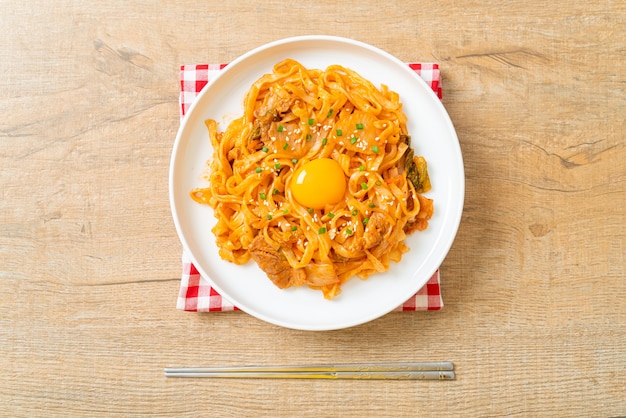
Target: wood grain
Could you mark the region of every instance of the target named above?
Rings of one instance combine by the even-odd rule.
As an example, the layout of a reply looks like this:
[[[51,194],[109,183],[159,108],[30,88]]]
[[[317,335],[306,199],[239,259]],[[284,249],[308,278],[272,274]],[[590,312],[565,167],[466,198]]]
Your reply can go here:
[[[453,1],[357,2],[205,2],[197,1],[88,3],[40,0],[0,3],[0,109],[4,117],[0,119],[0,366],[0,416],[433,416],[626,416],[626,277],[625,273],[626,133],[626,6],[623,2]],[[439,312],[393,313],[353,329],[321,333],[287,330],[267,324],[240,312],[199,315],[176,311],[181,249],[171,220],[167,190],[169,157],[178,126],[178,67],[185,63],[227,62],[261,44],[284,37],[320,33],[351,37],[383,48],[403,60],[437,61],[442,67],[444,103],[456,127],[464,156],[467,184],[464,214],[458,236],[442,267],[445,308]],[[163,378],[163,367],[408,360],[451,360],[457,365],[455,382],[249,381],[212,381]]]

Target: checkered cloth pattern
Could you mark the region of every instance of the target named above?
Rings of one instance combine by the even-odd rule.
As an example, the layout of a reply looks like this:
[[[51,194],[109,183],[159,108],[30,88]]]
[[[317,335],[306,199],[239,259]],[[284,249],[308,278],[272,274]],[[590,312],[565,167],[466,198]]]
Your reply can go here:
[[[222,296],[213,288],[208,280],[199,273],[187,254],[183,250],[181,283],[177,303],[177,309],[193,312],[214,312],[235,311],[239,310],[233,303]],[[227,64],[195,64],[180,66],[180,115],[182,119],[197,96],[210,80],[214,78]],[[440,290],[440,273],[438,269],[423,288],[401,305],[395,311],[439,310],[444,306]],[[441,100],[442,94],[439,65],[435,63],[408,63],[409,67],[415,71],[432,89]]]

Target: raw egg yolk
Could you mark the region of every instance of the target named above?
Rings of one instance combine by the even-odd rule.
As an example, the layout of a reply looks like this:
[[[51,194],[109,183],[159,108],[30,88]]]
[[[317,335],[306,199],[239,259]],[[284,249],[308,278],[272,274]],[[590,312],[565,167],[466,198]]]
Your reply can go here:
[[[322,209],[328,204],[333,204],[338,202],[344,198],[346,187],[346,182],[345,175],[339,164],[332,159],[328,158],[319,158],[306,163],[300,167],[295,171],[291,181],[291,188],[294,199],[307,208]]]

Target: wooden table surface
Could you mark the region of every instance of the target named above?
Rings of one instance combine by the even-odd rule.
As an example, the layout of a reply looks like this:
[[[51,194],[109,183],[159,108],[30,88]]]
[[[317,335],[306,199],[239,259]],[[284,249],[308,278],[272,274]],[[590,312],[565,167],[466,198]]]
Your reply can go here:
[[[0,122],[0,416],[622,416],[626,415],[626,284],[625,265],[626,149],[626,3],[619,1],[409,1],[393,3],[320,1],[291,4],[275,1],[97,2],[35,0],[0,2],[0,106],[3,116]],[[455,243],[442,265],[444,310],[432,312],[392,313],[359,327],[329,332],[297,331],[270,325],[244,313],[196,314],[175,310],[180,274],[181,246],[172,221],[168,198],[168,162],[178,127],[178,73],[180,64],[227,62],[266,42],[307,33],[350,37],[375,45],[405,60],[441,63],[444,103],[457,130],[465,162],[466,192],[464,213]],[[395,361],[448,359],[456,364],[457,381],[407,382],[166,379],[163,366]]]

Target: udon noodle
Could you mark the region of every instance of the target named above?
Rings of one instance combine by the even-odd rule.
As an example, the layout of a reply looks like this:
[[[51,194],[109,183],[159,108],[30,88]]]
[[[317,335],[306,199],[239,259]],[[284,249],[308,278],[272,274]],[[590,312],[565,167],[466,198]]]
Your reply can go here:
[[[399,262],[408,248],[404,242],[407,235],[425,229],[433,213],[433,201],[423,195],[431,188],[425,158],[414,155],[399,95],[383,85],[378,88],[355,72],[342,66],[332,65],[324,70],[306,68],[295,60],[287,59],[274,66],[272,73],[263,75],[251,87],[245,97],[242,116],[231,122],[224,132],[219,132],[217,122],[211,119],[205,122],[214,152],[209,162],[209,187],[191,190],[191,197],[198,202],[212,206],[217,222],[213,229],[220,256],[229,262],[244,264],[252,258],[279,288],[304,285],[321,290],[328,300],[339,294],[342,284],[355,275],[363,279],[373,274],[388,270],[391,262]],[[341,178],[324,178],[328,173],[321,173],[321,189],[345,182],[345,191],[340,201],[323,203],[317,208],[304,205],[295,198],[291,185],[296,170],[317,159],[332,159],[341,169]]]

